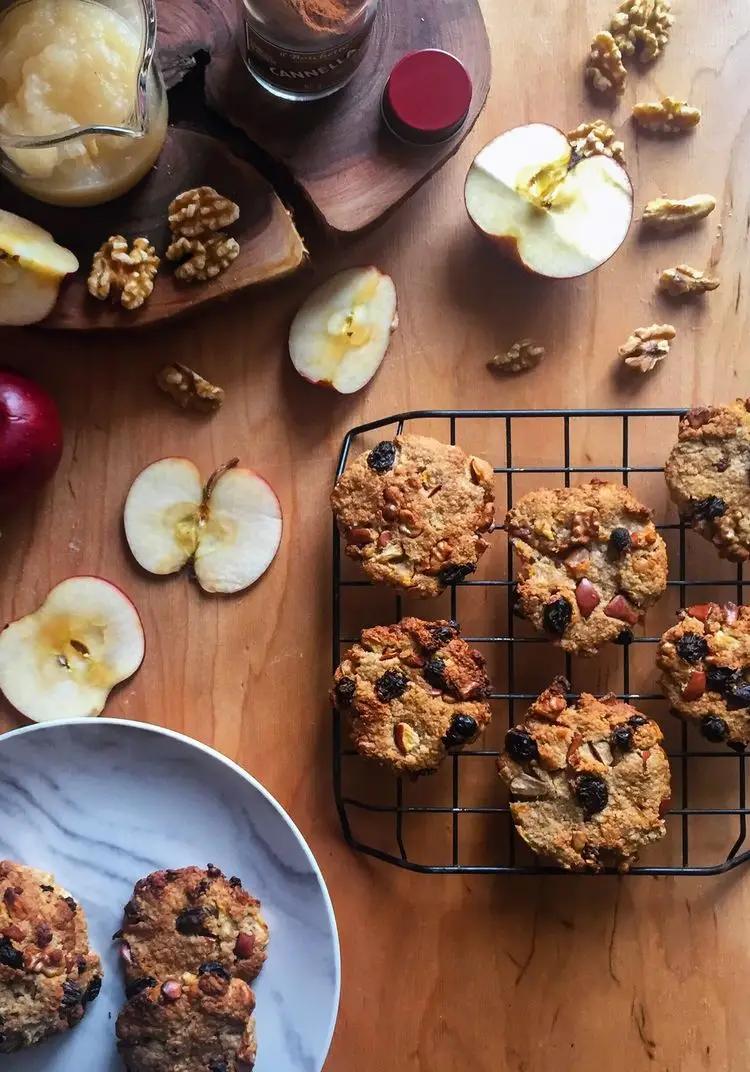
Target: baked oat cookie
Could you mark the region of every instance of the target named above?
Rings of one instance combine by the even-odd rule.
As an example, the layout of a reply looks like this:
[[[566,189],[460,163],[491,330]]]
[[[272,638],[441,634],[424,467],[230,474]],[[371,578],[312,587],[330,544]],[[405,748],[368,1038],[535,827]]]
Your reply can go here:
[[[359,455],[338,479],[330,500],[349,557],[359,560],[371,579],[412,591],[421,596],[436,596],[448,585],[461,581],[474,570],[488,544],[483,534],[492,527],[494,516],[493,468],[481,458],[466,455],[461,449],[421,435],[401,435]]]
[[[626,487],[596,479],[577,487],[534,490],[521,498],[507,514],[506,525],[518,562],[517,609],[539,630],[550,634],[565,651],[591,657],[607,642],[630,639],[630,630],[643,619],[646,610],[662,596],[667,583],[667,555],[664,541],[655,529],[650,509],[640,504]]]
[[[732,748],[742,752],[750,743],[750,608],[729,603],[723,604],[710,603],[692,606],[681,612],[679,622],[663,634],[657,650],[657,664],[662,672],[660,684],[674,711],[685,717],[698,721],[703,735],[711,742],[725,742]]]
[[[232,978],[219,963],[206,962],[194,973],[184,973],[181,977],[143,988],[129,1000],[118,1016],[116,1027],[119,1050],[129,1072],[248,1072],[253,1068],[256,1054],[255,1025],[252,1013],[255,1005],[254,993],[244,980]]]
[[[497,767],[512,796],[511,811],[516,830],[534,852],[553,860],[565,869],[597,871],[609,866],[627,872],[642,847],[663,837],[667,829],[663,818],[670,799],[670,769],[658,725],[612,695],[597,698],[584,692],[575,704],[567,702],[568,681],[558,677],[530,708],[524,722],[510,729]]]
[[[245,890],[238,878],[226,878],[219,869],[209,864],[206,870],[195,867],[158,871],[136,882],[132,898],[125,907],[123,928],[117,935],[122,941],[121,953],[128,984],[145,979],[163,980],[180,977],[184,972],[196,972],[201,963],[216,962],[234,976],[250,981],[257,975],[265,962],[268,939],[268,927],[261,913],[260,903]]]
[[[51,875],[24,865],[5,860],[0,862],[0,1054],[12,1052],[74,1027],[83,1017],[88,1004],[99,995],[102,973],[99,957],[90,950],[85,916],[82,908],[68,892],[57,885]]]
[[[738,399],[729,405],[691,409],[680,421],[678,439],[666,463],[665,474],[670,493],[683,519],[705,538],[712,541],[722,557],[739,562],[747,560],[750,555],[750,399]]]
[[[460,638],[457,623],[445,621],[429,622],[410,617],[395,625],[363,629],[359,643],[350,648],[335,673],[331,698],[335,706],[350,718],[352,739],[360,754],[380,761],[396,772],[420,773],[435,770],[450,750],[473,742],[491,719],[491,711],[486,699],[491,691],[482,656]]]

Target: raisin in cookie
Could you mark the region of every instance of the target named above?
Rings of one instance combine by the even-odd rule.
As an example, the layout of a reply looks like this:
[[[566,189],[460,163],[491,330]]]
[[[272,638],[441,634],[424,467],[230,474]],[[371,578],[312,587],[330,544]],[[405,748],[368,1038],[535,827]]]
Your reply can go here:
[[[599,699],[584,693],[574,705],[567,702],[568,682],[558,677],[530,708],[525,721],[509,730],[497,766],[512,795],[511,812],[517,832],[535,853],[552,859],[565,869],[598,871],[609,866],[626,872],[635,861],[640,848],[665,836],[664,814],[670,798],[670,771],[667,757],[660,744],[663,736],[657,724],[641,715],[635,708],[608,695]]]
[[[654,525],[649,509],[637,501],[626,487],[594,479],[578,487],[534,490],[521,498],[507,514],[506,525],[517,556],[519,572],[517,591],[518,610],[538,629],[552,635],[563,649],[584,656],[594,655],[605,642],[628,638],[631,627],[641,621],[647,609],[663,595],[667,580],[667,557],[665,544]]]
[[[0,1053],[12,1052],[69,1029],[82,1020],[88,1004],[99,995],[102,973],[99,957],[90,950],[85,916],[81,907],[68,892],[57,885],[52,875],[9,861],[0,861]]]
[[[346,654],[335,674],[332,700],[336,707],[350,717],[353,742],[360,754],[377,759],[397,772],[424,772],[436,769],[449,750],[472,742],[491,719],[491,710],[485,699],[491,691],[482,656],[461,640],[456,622],[426,622],[416,618],[404,618],[398,625],[380,626],[364,630],[359,641]]]
[[[256,1054],[255,1029],[253,1014],[255,1002],[252,990],[244,980],[232,978],[220,964],[208,962],[200,967],[197,973],[184,973],[180,978],[145,987],[131,998],[120,1013],[116,1026],[119,1050],[129,1072],[248,1072],[253,1068]]]
[[[371,579],[409,590],[421,596],[437,596],[447,585],[461,581],[474,570],[488,544],[483,535],[492,527],[494,516],[493,470],[489,463],[477,457],[469,457],[460,449],[420,435],[398,435],[394,441],[385,441],[356,458],[339,479],[330,498],[348,556],[360,560]]]
[[[239,879],[225,877],[219,869],[209,864],[206,870],[195,867],[157,871],[137,882],[131,899],[125,907],[123,928],[117,936],[122,939],[121,953],[127,979],[131,983],[145,978],[160,981],[181,976],[183,972],[195,972],[201,963],[218,962],[232,975],[250,981],[257,975],[266,959],[268,928],[260,909],[260,903],[243,888]]]
[[[657,663],[662,673],[660,684],[674,711],[699,722],[702,734],[712,742],[725,741],[729,746],[741,751],[750,743],[750,607],[710,603],[693,606],[681,612],[681,621],[663,634],[657,650]]]
[[[750,400],[738,399],[727,406],[707,407],[692,409],[680,421],[678,439],[666,463],[665,476],[670,493],[683,519],[718,548],[720,556],[739,562],[750,558],[750,411]]]

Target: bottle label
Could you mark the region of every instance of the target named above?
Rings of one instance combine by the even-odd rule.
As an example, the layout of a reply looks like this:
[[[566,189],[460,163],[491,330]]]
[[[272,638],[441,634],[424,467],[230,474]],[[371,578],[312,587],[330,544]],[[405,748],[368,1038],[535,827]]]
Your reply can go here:
[[[245,22],[245,59],[248,66],[256,72],[266,82],[283,90],[312,95],[325,93],[346,83],[363,58],[364,48],[372,23],[367,25],[343,43],[319,52],[301,52],[285,49],[261,36],[246,17]]]

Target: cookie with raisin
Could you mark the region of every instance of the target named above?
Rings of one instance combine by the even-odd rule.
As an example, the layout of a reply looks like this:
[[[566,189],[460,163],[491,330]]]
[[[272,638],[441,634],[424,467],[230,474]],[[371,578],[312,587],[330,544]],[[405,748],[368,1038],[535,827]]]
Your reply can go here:
[[[750,555],[750,399],[738,399],[726,406],[701,407],[690,410],[679,422],[678,441],[671,451],[665,467],[665,476],[669,490],[682,518],[696,531],[715,545],[720,556],[736,562],[744,562]]]
[[[537,489],[523,496],[507,513],[506,526],[514,548],[518,566],[517,611],[567,652],[591,657],[606,643],[630,638],[631,629],[642,621],[647,609],[659,599],[666,588],[668,567],[666,547],[654,524],[651,512],[624,486],[596,479],[577,487]]]
[[[459,447],[448,445],[426,436],[404,434],[362,453],[347,468],[335,485],[330,501],[348,556],[359,561],[371,579],[425,596],[434,596],[473,573],[488,544],[486,536],[494,521],[493,467],[481,458],[466,455]]]
[[[750,607],[725,604],[708,603],[692,606],[680,612],[680,621],[664,633],[657,648],[657,664],[661,672],[660,685],[673,710],[683,717],[696,721],[704,737],[714,743],[723,742],[740,752],[750,745]]]
[[[252,990],[244,980],[232,978],[220,964],[208,962],[199,967],[196,973],[184,973],[181,977],[144,987],[130,998],[118,1016],[116,1027],[118,1048],[128,1072],[251,1072],[256,1056],[255,1022],[253,1015],[255,1000]]]
[[[350,719],[352,739],[359,754],[378,760],[396,773],[420,773],[435,770],[450,750],[472,743],[490,721],[491,711],[487,699],[491,691],[482,656],[461,639],[456,622],[443,621],[429,622],[409,616],[396,625],[373,627],[362,631],[360,641],[349,649],[335,673],[331,698],[335,706]]]
[[[99,956],[90,949],[86,918],[82,907],[67,891],[58,885],[52,875],[18,863],[2,860],[0,864],[0,1054],[16,1051],[68,1030],[81,1021],[90,1003],[98,996],[103,978]]]
[[[183,972],[196,972],[201,963],[216,962],[231,975],[250,981],[259,973],[265,961],[268,942],[268,927],[261,911],[260,902],[244,889],[239,879],[226,877],[219,869],[209,864],[205,870],[194,866],[173,870],[159,870],[138,881],[124,911],[124,924],[117,937],[121,940],[121,957],[129,985],[145,979],[163,980],[180,977]]]
[[[613,695],[597,698],[584,692],[576,702],[568,700],[569,682],[559,677],[532,705],[522,723],[509,729],[497,768],[511,795],[511,813],[517,833],[534,852],[571,871],[599,871],[607,867],[626,872],[635,862],[640,849],[666,835],[664,816],[670,797],[670,769],[659,726]]]

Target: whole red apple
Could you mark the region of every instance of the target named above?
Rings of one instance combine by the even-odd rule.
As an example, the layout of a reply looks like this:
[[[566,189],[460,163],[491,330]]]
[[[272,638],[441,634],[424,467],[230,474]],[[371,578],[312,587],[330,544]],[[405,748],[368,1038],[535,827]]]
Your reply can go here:
[[[51,477],[57,468],[62,454],[63,432],[58,409],[53,399],[40,385],[16,372],[0,368],[0,506],[7,506],[27,497]]]

